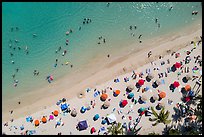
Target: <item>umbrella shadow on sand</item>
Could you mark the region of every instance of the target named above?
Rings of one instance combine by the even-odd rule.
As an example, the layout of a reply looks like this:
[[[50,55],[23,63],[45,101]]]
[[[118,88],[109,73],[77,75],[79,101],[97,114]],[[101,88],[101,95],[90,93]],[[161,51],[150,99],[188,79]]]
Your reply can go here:
[[[150,97],[150,101],[151,103],[155,103],[155,101],[153,97]]]
[[[173,93],[175,89],[175,88],[173,84],[172,83],[169,87],[169,88]]]
[[[140,88],[142,86],[138,83],[137,82],[135,86],[138,88]]]
[[[174,72],[176,71],[176,68],[174,64],[171,68],[171,71]]]
[[[183,77],[182,80],[185,84],[186,83],[188,82],[188,79],[185,77]]]

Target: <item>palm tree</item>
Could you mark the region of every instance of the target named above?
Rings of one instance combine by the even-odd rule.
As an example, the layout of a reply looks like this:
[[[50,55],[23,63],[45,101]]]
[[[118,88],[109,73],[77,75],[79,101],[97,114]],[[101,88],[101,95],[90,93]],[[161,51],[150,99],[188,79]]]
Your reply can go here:
[[[157,121],[153,124],[152,125],[152,126],[156,126],[157,124],[162,123],[166,125],[170,123],[171,121],[172,120],[168,120],[168,118],[170,113],[167,109],[166,113],[164,110],[166,108],[162,107],[162,109],[158,115],[152,106],[151,108],[152,112],[155,117],[156,118],[151,119],[153,118],[149,118],[149,121]]]
[[[171,129],[168,131],[168,135],[181,135],[181,134],[180,130],[176,129]]]
[[[113,124],[109,127],[106,129],[108,129],[108,133],[112,135],[119,135],[119,134],[123,135],[124,133],[123,134],[123,129],[121,125],[122,125],[120,122],[119,123]]]

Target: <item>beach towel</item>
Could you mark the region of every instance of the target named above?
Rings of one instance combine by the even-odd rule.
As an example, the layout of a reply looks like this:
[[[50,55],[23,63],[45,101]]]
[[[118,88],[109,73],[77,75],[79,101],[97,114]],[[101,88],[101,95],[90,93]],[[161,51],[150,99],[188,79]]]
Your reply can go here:
[[[94,97],[97,97],[98,96],[100,92],[99,91],[95,91],[97,92],[94,92]]]
[[[105,127],[101,127],[100,130],[100,132],[105,132],[106,130],[106,128]]]
[[[161,84],[165,84],[165,80],[163,78],[161,81]]]

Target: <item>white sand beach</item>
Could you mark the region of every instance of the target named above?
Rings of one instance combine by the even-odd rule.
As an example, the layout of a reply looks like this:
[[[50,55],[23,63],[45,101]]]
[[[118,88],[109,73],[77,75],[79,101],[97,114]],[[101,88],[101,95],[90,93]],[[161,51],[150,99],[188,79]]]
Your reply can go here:
[[[117,122],[126,123],[130,122],[134,123],[135,119],[139,116],[138,109],[142,107],[148,107],[152,106],[155,107],[160,102],[164,103],[166,108],[170,113],[170,119],[174,112],[173,107],[175,107],[178,102],[181,102],[182,93],[181,92],[181,88],[188,84],[193,87],[198,78],[194,81],[190,80],[186,84],[182,80],[187,74],[201,76],[203,75],[199,73],[194,74],[191,69],[195,66],[198,66],[199,70],[202,70],[202,66],[200,67],[195,61],[194,56],[200,55],[202,59],[202,43],[196,46],[196,49],[193,50],[190,55],[191,60],[189,64],[184,64],[183,70],[186,66],[190,68],[188,73],[183,72],[178,77],[178,72],[183,71],[179,69],[174,72],[167,73],[167,77],[159,78],[158,73],[162,73],[167,72],[167,67],[170,67],[177,62],[184,61],[187,55],[185,51],[190,51],[194,48],[194,44],[191,44],[191,40],[197,43],[202,35],[202,26],[196,26],[196,28],[189,29],[179,34],[164,36],[163,39],[158,39],[150,40],[143,44],[148,46],[144,46],[137,52],[136,52],[127,48],[131,52],[118,58],[110,58],[108,63],[100,65],[101,62],[96,59],[92,64],[88,64],[87,71],[85,74],[80,74],[84,72],[75,72],[75,74],[70,77],[66,77],[52,84],[50,87],[38,90],[35,94],[42,95],[41,97],[27,94],[27,99],[21,104],[16,104],[12,107],[16,108],[12,114],[9,113],[10,107],[2,109],[7,110],[3,114],[2,133],[9,134],[23,134],[27,130],[35,130],[35,134],[40,135],[56,135],[61,132],[62,135],[71,134],[89,135],[92,127],[96,127],[96,132],[92,134],[103,134],[103,132],[98,133],[98,130],[103,127],[107,128],[110,125],[101,125],[102,118],[113,112],[117,119]],[[127,99],[127,95],[125,90],[128,85],[135,85],[138,80],[143,79],[147,76],[146,69],[149,69],[154,74],[154,78],[149,82],[146,81],[138,93],[136,86],[133,91],[135,100],[138,100],[139,96],[145,95],[147,98],[146,104],[132,103],[131,99]],[[149,121],[149,118],[154,116],[145,116],[143,115],[137,127],[142,127],[138,134],[145,135],[153,131],[161,135],[164,128],[164,124],[159,124],[156,126],[152,126],[152,122]],[[44,116],[48,116],[55,110],[60,111],[60,114],[52,120],[44,124],[42,122],[38,127],[34,127],[34,123],[26,122],[26,116],[32,116],[34,120],[38,119],[39,120]],[[56,102],[64,97],[72,111],[74,107],[77,111],[77,117],[72,117],[68,112],[65,116],[61,111],[60,107],[56,105]],[[101,92],[104,88],[110,100],[110,107],[106,110],[100,108],[103,103],[100,99],[100,95],[94,98],[94,89],[95,89]],[[153,95],[158,94],[158,90],[166,92],[166,97],[160,101],[157,101],[151,104],[150,99]],[[76,128],[77,123],[82,120],[87,120],[88,128],[82,131],[78,131]],[[82,114],[80,111],[81,107],[90,104],[91,100],[95,100],[95,107]],[[158,88],[152,88],[152,82],[158,79],[164,80],[165,84],[161,84]],[[169,85],[175,81],[179,81],[180,85],[173,93],[169,88]],[[138,75],[136,79],[131,78],[133,69],[137,73],[143,72],[145,74],[141,79]],[[119,102],[124,99],[128,100],[128,104],[123,108],[119,108]],[[55,128],[56,121],[61,118],[64,124],[65,125]],[[122,92],[116,97],[113,96],[113,91],[118,89]],[[76,97],[81,91],[85,92],[85,97],[81,98]],[[100,116],[99,120],[94,121],[93,118],[95,114],[99,114]],[[143,93],[141,89],[147,86],[151,89]],[[172,52],[180,53],[180,57],[175,58],[175,54],[171,56]],[[37,101],[32,104],[28,103],[30,98],[31,98]],[[152,55],[148,59],[147,54],[151,49]],[[115,78],[119,78],[120,82],[116,83],[114,81]],[[42,96],[46,91],[51,91],[44,97]],[[168,104],[168,99],[172,100],[173,104]],[[129,81],[124,82],[125,77],[129,78]],[[92,90],[87,93],[86,91],[87,87]],[[8,122],[8,126],[4,126],[4,122]],[[24,126],[24,130],[20,130],[20,126]],[[52,92],[53,91],[61,91],[57,94]],[[155,67],[159,67],[159,70],[154,70]],[[132,116],[132,121],[127,117]],[[170,64],[166,63],[169,58]],[[122,119],[123,114],[126,119]],[[13,118],[13,122],[8,121]],[[165,64],[161,65],[162,60]],[[117,113],[121,110],[122,114]],[[81,77],[81,80],[76,78]],[[132,112],[127,112],[132,109]],[[160,55],[162,58],[158,59]],[[113,88],[111,91],[109,87]],[[74,85],[69,87],[70,84]],[[202,89],[201,91],[198,93],[202,93]]]

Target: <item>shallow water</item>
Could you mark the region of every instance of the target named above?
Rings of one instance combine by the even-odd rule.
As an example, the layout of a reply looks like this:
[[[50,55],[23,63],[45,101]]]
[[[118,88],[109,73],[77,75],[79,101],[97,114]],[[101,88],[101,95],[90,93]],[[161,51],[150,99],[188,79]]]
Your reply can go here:
[[[110,3],[108,8],[106,3],[101,2],[99,3],[84,2],[55,3],[5,3],[4,1],[2,10],[3,22],[3,43],[2,51],[3,61],[2,63],[3,67],[3,96],[11,94],[20,94],[28,92],[32,89],[38,88],[49,83],[45,79],[47,75],[52,74],[55,80],[72,71],[70,64],[73,64],[75,70],[80,68],[98,54],[104,54],[105,57],[110,50],[115,50],[138,41],[138,36],[142,33],[142,40],[148,39],[154,37],[165,34],[172,31],[176,31],[194,22],[202,17],[202,10],[201,3],[195,2],[181,2],[183,3],[174,2],[162,3],[150,2],[145,3],[141,2],[132,2],[122,3],[118,2]],[[12,74],[17,73],[15,78],[19,81],[18,86],[14,88]],[[106,44],[96,44],[99,42],[104,43],[97,38],[102,35],[106,40]],[[84,18],[91,18],[91,23],[82,25]],[[33,76],[34,68],[40,71],[40,76]],[[65,34],[70,28],[74,32],[66,36]],[[58,53],[54,52],[56,51],[60,45],[63,49]],[[157,17],[160,24],[160,29],[157,24],[154,22]],[[29,50],[29,54],[26,56],[25,49],[26,45]],[[68,53],[62,57],[62,51],[66,49]],[[199,11],[197,15],[190,15],[195,10]],[[56,68],[54,66],[56,57],[58,60],[58,64]],[[67,61],[72,62],[68,65],[60,65]],[[135,31],[134,26],[132,30],[129,29],[130,25],[137,26]],[[9,48],[9,40],[12,40],[12,48]],[[69,39],[69,45],[65,45],[66,39]],[[17,44],[13,41],[16,39],[20,40]],[[15,68],[19,68],[19,73],[15,72]],[[13,32],[11,32],[11,27],[15,27]],[[10,52],[14,53],[13,57],[10,56]],[[135,34],[135,37],[131,36],[131,32]],[[38,37],[33,37],[34,32]],[[17,46],[21,47],[21,50],[18,50]],[[172,6],[173,8],[170,12],[169,9]],[[20,30],[15,29],[16,25]],[[10,62],[14,60],[14,65]],[[81,31],[78,30],[81,25]],[[16,46],[15,50],[11,49]]]

